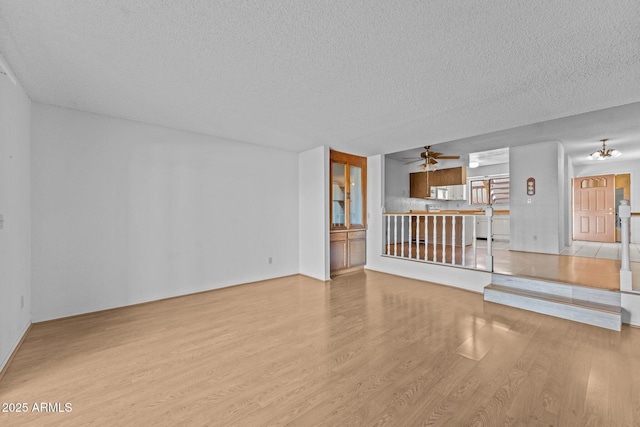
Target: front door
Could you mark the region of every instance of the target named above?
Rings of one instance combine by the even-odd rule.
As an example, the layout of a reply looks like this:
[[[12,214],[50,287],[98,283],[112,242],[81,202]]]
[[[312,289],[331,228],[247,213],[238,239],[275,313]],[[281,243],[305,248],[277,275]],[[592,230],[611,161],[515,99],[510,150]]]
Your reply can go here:
[[[578,177],[573,179],[573,240],[604,242],[615,242],[615,179],[614,175]]]

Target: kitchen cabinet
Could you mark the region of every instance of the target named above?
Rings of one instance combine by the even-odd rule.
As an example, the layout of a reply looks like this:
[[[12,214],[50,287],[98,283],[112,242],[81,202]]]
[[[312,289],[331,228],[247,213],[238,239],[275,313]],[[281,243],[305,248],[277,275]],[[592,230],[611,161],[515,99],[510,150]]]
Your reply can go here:
[[[494,215],[492,225],[493,241],[510,241],[510,219],[509,215]],[[476,234],[477,238],[484,239],[488,239],[488,217],[479,214],[476,219]]]
[[[444,232],[447,243],[450,245],[453,238],[452,231],[454,229],[452,217],[447,215],[435,215],[426,217],[427,230],[429,231],[425,232],[425,216],[411,218],[412,222],[412,238],[414,241],[417,235],[420,242],[425,242],[425,236],[428,235],[428,243],[433,243],[434,239],[433,231],[435,223],[436,242],[442,244],[443,228],[443,222],[445,223],[444,228]],[[456,216],[455,233],[455,246],[468,245],[472,243],[472,223],[473,217],[467,216]],[[463,235],[463,221],[465,221],[465,235]]]
[[[461,185],[435,186],[431,186],[431,199],[444,200],[467,200],[467,188],[465,183]]]
[[[447,186],[447,192],[448,200],[456,200],[458,201],[467,200],[467,187],[465,183],[460,185],[453,185]]]
[[[494,240],[499,241],[510,241],[510,217],[507,215],[498,215],[493,217],[493,236]]]
[[[466,167],[462,166],[457,168],[441,169],[430,172],[415,172],[410,174],[410,197],[415,198],[431,198],[431,186],[450,186],[466,184]]]
[[[475,219],[476,225],[476,237],[480,239],[487,239],[488,232],[487,217],[482,215],[478,215]]]

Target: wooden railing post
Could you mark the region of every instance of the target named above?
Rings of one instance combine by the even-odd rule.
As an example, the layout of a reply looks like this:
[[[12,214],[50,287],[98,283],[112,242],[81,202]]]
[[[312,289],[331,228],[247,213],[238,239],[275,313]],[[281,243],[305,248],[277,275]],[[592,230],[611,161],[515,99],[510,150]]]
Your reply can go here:
[[[487,243],[486,266],[486,270],[492,273],[493,269],[493,262],[492,245],[493,235],[492,228],[493,212],[493,208],[490,206],[486,208],[485,214],[487,218]]]
[[[619,216],[621,223],[621,258],[620,281],[620,291],[632,291],[632,273],[630,267],[630,226],[631,208],[628,200],[621,200],[619,207]]]

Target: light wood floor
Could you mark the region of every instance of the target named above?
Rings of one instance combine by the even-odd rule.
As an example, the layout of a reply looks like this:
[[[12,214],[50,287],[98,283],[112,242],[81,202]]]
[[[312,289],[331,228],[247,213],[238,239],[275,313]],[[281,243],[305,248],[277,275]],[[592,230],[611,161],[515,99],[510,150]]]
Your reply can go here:
[[[621,333],[485,302],[480,294],[369,271],[339,277],[327,284],[300,275],[35,325],[0,383],[0,402],[71,402],[71,413],[0,413],[0,425],[129,426],[278,426],[390,425],[395,426],[452,425],[632,426],[640,424],[640,329],[624,326]]]
[[[508,242],[494,242],[494,273],[562,282],[577,285],[612,290],[620,290],[620,269],[621,263],[619,259],[597,258],[590,258],[583,256],[558,255],[513,251],[509,250]],[[486,263],[486,242],[478,241],[476,268],[484,270]],[[640,262],[630,262],[634,289],[640,289]],[[409,244],[405,242],[403,251],[402,244],[390,245],[387,250],[389,254],[405,255],[408,259],[409,251]],[[425,259],[425,253],[424,244],[418,245],[411,243],[411,257]],[[471,246],[466,246],[465,267],[473,267],[473,254]],[[461,247],[456,247],[456,265],[462,266]],[[447,247],[445,258],[446,262],[451,263],[452,259],[451,248]],[[442,249],[437,246],[436,260],[442,261]],[[433,260],[432,247],[428,245],[427,260]]]

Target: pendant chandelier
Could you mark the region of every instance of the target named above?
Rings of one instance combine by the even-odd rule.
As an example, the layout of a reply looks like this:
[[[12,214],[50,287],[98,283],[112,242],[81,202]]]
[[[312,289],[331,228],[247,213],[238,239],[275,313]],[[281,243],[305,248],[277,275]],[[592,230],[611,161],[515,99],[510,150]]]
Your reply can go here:
[[[606,142],[609,139],[602,139],[602,149],[596,151],[590,154],[588,157],[589,160],[604,160],[608,158],[615,158],[621,156],[622,154],[620,151],[614,148],[606,148]]]

